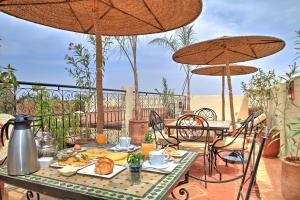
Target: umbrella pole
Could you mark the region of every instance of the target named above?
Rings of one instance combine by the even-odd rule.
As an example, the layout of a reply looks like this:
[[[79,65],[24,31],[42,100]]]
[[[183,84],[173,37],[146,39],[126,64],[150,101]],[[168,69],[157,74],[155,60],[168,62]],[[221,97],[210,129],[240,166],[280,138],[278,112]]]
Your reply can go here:
[[[232,85],[231,80],[229,62],[228,54],[228,50],[226,49],[225,49],[226,65],[226,72],[228,85],[229,95],[230,107],[231,115],[232,127],[234,132],[236,127],[235,122],[234,109],[233,102]]]
[[[223,68],[222,83],[222,120],[225,120],[225,79],[224,72],[224,68]]]
[[[102,57],[102,39],[99,28],[98,20],[99,18],[99,14],[96,9],[95,14],[95,18],[94,25],[96,41],[96,80],[97,100],[97,127],[96,125],[97,130],[97,134],[103,134],[104,119],[103,100],[103,83],[102,76],[103,78],[102,69],[103,69],[102,64],[103,64]]]

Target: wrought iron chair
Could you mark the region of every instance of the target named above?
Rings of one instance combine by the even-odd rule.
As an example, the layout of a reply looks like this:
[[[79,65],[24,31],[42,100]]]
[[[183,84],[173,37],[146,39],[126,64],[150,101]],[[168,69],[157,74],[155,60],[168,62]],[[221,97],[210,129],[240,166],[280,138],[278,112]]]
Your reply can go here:
[[[212,121],[217,120],[217,115],[215,111],[209,108],[201,108],[195,112],[195,115],[201,116],[205,118],[207,120]]]
[[[165,131],[165,126],[164,121],[153,109],[151,112],[150,110],[149,121],[150,127],[151,127],[154,133],[155,140],[156,144],[156,146],[161,146],[161,148],[166,148],[164,147],[168,146],[175,148],[178,148],[179,143],[178,139],[174,136],[166,134]]]
[[[249,156],[245,169],[241,182],[239,189],[238,195],[237,196],[237,200],[249,200],[252,189],[256,181],[256,176],[259,164],[262,154],[263,149],[265,144],[265,142],[268,137],[269,132],[266,130],[262,140],[260,143],[257,137],[258,133],[260,132],[255,132],[255,136],[254,136],[250,150]],[[245,188],[246,184],[249,180],[248,188],[247,186],[245,196],[243,190]],[[259,147],[258,152],[256,157],[256,155],[255,150],[257,144]],[[253,160],[253,163],[251,163],[251,160]]]
[[[204,180],[208,179],[207,178],[207,166],[210,166],[208,158],[209,158],[208,149],[209,143],[213,141],[213,137],[210,136],[209,125],[207,121],[204,117],[192,114],[187,114],[182,116],[177,120],[176,125],[176,136],[179,142],[179,149],[191,151],[198,152],[200,156],[203,156],[204,176]],[[207,187],[207,183],[205,183],[205,187]]]
[[[245,153],[244,153],[247,147],[247,139],[251,134],[253,129],[254,115],[250,115],[242,124],[240,128],[236,131],[234,135],[229,137],[221,138],[216,139],[210,147],[210,159],[215,161],[213,162],[216,166],[216,162],[217,156],[219,157],[226,162],[226,167],[228,162],[229,161],[237,161],[243,164],[243,171],[245,170],[244,165],[246,160]],[[228,152],[231,154],[223,156],[220,153],[222,152]],[[210,166],[209,174],[213,173],[212,172],[212,166]]]

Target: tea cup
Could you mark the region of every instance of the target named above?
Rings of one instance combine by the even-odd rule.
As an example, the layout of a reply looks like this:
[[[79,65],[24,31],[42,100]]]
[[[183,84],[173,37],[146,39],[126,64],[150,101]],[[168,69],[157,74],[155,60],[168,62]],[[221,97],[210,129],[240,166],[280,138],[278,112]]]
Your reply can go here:
[[[120,137],[119,139],[119,143],[120,147],[129,147],[131,143],[131,138],[129,137]]]
[[[164,155],[163,151],[151,151],[149,152],[150,164],[155,166],[159,166],[164,164]]]

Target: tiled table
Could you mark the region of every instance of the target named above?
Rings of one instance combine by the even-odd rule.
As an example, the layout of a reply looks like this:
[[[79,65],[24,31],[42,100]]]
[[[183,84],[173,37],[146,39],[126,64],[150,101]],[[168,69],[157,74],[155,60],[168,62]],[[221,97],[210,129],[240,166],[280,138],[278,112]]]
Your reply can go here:
[[[128,170],[125,170],[111,179],[106,179],[89,176],[79,175],[68,177],[61,176],[55,168],[43,168],[34,174],[23,176],[9,176],[5,167],[0,168],[0,180],[12,185],[13,185],[55,197],[73,199],[114,199],[135,200],[142,199],[153,200],[166,198],[178,184],[180,180],[187,172],[189,167],[197,157],[197,153],[189,152],[180,160],[180,163],[173,172],[167,175],[142,171],[142,180],[141,184],[132,186],[128,180],[129,174]]]

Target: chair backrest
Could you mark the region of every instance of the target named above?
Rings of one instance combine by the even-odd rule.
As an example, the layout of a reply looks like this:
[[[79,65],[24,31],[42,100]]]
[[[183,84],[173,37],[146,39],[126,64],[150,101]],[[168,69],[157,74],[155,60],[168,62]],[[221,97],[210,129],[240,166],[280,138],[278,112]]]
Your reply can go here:
[[[209,108],[201,108],[195,112],[195,115],[198,115],[203,117],[207,120],[212,121],[217,120],[217,115],[215,111]]]
[[[160,117],[158,113],[157,113],[153,110],[150,111],[149,119],[149,123],[154,133],[155,140],[157,147],[159,144],[163,148],[167,145],[171,147],[175,147],[174,146],[178,148],[178,141],[177,138],[173,136],[168,136],[164,134],[165,124],[164,125],[164,120]],[[159,141],[159,135],[164,141],[164,142],[160,144]],[[177,142],[175,142],[173,141],[177,141]]]
[[[254,115],[252,113],[243,123],[242,121],[241,127],[237,129],[237,131],[233,134],[233,138],[230,142],[226,143],[227,144],[223,146],[219,146],[216,148],[221,148],[230,147],[239,137],[243,137],[243,142],[241,147],[240,148],[244,150],[245,149],[246,139],[247,137],[251,135],[253,128]],[[220,138],[216,140],[215,141],[213,145],[214,146],[220,141],[224,139]]]
[[[204,117],[192,114],[187,114],[178,118],[176,123],[177,131],[177,138],[181,141],[189,141],[204,142],[208,141],[209,137],[210,137],[209,132],[209,125],[207,121]]]
[[[165,127],[164,120],[160,117],[158,113],[153,110],[150,111],[149,119],[149,123],[154,132],[158,132],[157,131],[161,132],[163,131]]]
[[[244,173],[241,182],[238,194],[237,196],[237,200],[241,200],[240,199],[244,200],[249,200],[252,189],[255,183],[255,180],[259,164],[262,154],[266,139],[268,138],[268,134],[269,134],[268,130],[265,130],[265,133],[261,142],[259,140],[257,136],[260,132],[264,129],[261,129],[261,131],[255,131],[254,135],[249,155]],[[256,157],[256,154],[255,149],[258,144],[259,147],[257,155]],[[245,189],[246,193],[242,190]],[[249,184],[245,184],[249,182]]]

